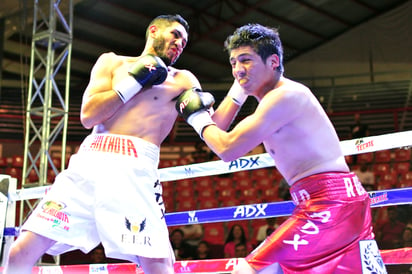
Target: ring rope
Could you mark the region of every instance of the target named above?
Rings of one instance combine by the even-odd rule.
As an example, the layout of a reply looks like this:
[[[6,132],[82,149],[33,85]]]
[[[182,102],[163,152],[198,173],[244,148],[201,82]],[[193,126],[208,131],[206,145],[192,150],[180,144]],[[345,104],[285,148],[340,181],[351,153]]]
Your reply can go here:
[[[275,166],[275,163],[268,153],[262,153],[238,158],[237,160],[229,162],[225,162],[221,160],[213,161],[202,163],[163,168],[159,169],[161,182],[172,181],[197,177],[210,176],[234,172],[257,169]],[[339,142],[345,156],[356,154],[373,152],[381,150],[396,148],[409,148],[412,144],[412,131],[405,131],[403,132],[393,133],[357,139],[347,140]],[[9,199],[15,201],[42,198],[51,186],[36,187],[16,190],[16,193],[9,193]]]
[[[290,216],[295,206],[294,201],[284,201],[280,202],[262,203],[255,204],[234,206],[209,209],[204,209],[189,211],[176,212],[166,213],[165,217],[167,225],[170,226],[186,225],[196,223],[208,223],[247,220],[273,217]],[[371,199],[371,207],[377,207],[407,204],[412,204],[412,187],[407,188],[402,188],[368,192]]]
[[[173,226],[197,223],[208,223],[285,216],[290,215],[296,205],[291,201],[243,205],[211,209],[166,213],[165,218],[168,226]],[[275,166],[275,161],[266,153],[242,157],[227,164],[221,160],[204,163],[165,168],[159,169],[161,181],[171,181],[189,178],[222,174],[244,170],[249,170]],[[345,156],[349,155],[372,152],[386,149],[410,147],[412,138],[412,131],[402,132],[342,141],[340,143]],[[244,258],[232,258],[228,259],[198,260],[179,261],[174,264],[175,273],[206,273],[229,272]],[[44,270],[59,269],[61,273],[72,273],[72,271],[79,271],[93,273],[97,270],[109,273],[142,273],[144,272],[133,263],[120,264],[84,265],[68,266],[41,266],[35,267],[40,271]],[[369,192],[371,199],[371,207],[378,207],[412,203],[412,188],[403,188]],[[385,264],[412,264],[412,248],[402,248],[390,250],[381,250],[381,255]],[[16,190],[16,193],[9,193],[9,199],[13,201],[42,198],[52,186],[34,188]],[[16,228],[5,228],[4,236],[16,236]]]
[[[292,201],[283,201],[281,202],[261,203],[255,204],[224,207],[208,209],[204,209],[189,211],[174,212],[166,213],[165,216],[166,222],[168,226],[173,226],[186,225],[196,223],[209,223],[247,220],[273,217],[290,216],[296,205]],[[406,204],[412,204],[412,187],[407,188],[402,188],[368,192],[371,199],[371,207],[379,207]],[[6,227],[4,230],[4,236],[15,236],[17,232],[16,228]]]
[[[34,273],[58,273],[62,274],[83,273],[106,273],[110,274],[114,273],[131,274],[144,274],[143,270],[133,263],[121,263],[119,264],[101,264],[79,265],[46,266],[37,266],[33,268]],[[179,261],[175,262],[174,267],[174,271],[176,274],[185,273],[230,273],[236,265],[245,258],[228,258],[226,259],[189,260]],[[392,264],[412,264],[412,248],[399,248],[401,249],[385,250],[380,250],[383,262],[387,265]]]

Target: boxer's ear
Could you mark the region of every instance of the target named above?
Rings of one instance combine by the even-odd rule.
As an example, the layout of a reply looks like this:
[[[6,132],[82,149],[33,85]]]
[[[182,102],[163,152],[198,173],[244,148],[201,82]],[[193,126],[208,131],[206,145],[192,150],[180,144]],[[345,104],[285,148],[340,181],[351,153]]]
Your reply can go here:
[[[158,27],[155,25],[153,25],[149,27],[149,35],[153,38],[154,38],[157,31],[158,31]]]
[[[273,70],[275,70],[279,67],[280,63],[279,60],[279,56],[277,54],[273,54],[268,58],[270,62],[270,64]]]

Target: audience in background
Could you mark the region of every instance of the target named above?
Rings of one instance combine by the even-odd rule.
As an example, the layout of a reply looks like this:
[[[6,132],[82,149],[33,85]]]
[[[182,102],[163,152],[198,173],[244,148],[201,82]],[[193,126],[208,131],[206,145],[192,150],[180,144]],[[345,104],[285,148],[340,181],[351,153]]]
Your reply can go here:
[[[358,177],[361,183],[368,191],[370,190],[374,190],[376,189],[375,182],[375,174],[371,169],[369,164],[367,163],[363,163],[359,166],[360,167],[354,170],[354,171]]]
[[[186,243],[184,239],[184,232],[180,229],[174,229],[170,234],[170,240],[174,254],[175,254],[176,260],[181,260],[192,259],[195,255],[195,251],[194,251],[192,246]]]
[[[195,150],[187,156],[188,159],[190,163],[201,163],[209,161],[212,159],[214,154],[210,151],[210,149],[206,146],[204,142],[200,141],[195,143]]]
[[[277,218],[273,217],[274,218],[269,218],[265,219],[267,223],[257,228],[258,230],[256,236],[256,244],[260,244],[263,240],[265,240],[267,236],[271,234],[278,226],[276,223]]]
[[[354,125],[353,123],[350,127],[349,139],[357,139],[369,136],[369,126],[361,121],[360,113],[355,113],[354,116]],[[357,156],[356,154],[352,156],[353,161],[352,164],[355,165],[357,164]]]
[[[280,200],[291,200],[290,192],[289,190],[290,186],[289,185],[283,177],[279,182],[278,196]]]
[[[412,272],[412,265],[410,264],[395,264],[393,265],[388,265],[387,267],[388,273],[405,274],[411,274]],[[411,248],[412,246],[412,226],[406,226],[402,234],[402,241],[399,247],[400,248]]]
[[[354,125],[353,123],[350,127],[350,139],[356,139],[369,136],[369,126],[361,121],[361,117],[360,113],[355,113],[354,116]]]
[[[406,226],[402,234],[402,243],[400,247],[412,247],[412,226]]]
[[[235,245],[235,252],[234,257],[237,258],[243,258],[247,256],[248,254],[247,247],[245,243],[239,243]]]
[[[201,240],[198,245],[196,250],[196,254],[194,258],[195,259],[199,260],[204,259],[211,259],[210,252],[210,247],[209,242]]]
[[[234,224],[230,229],[224,245],[224,254],[225,258],[232,258],[236,257],[235,254],[235,248],[237,244],[241,243],[246,245],[247,254],[248,253],[250,253],[253,249],[251,242],[249,242],[242,226],[238,224]]]
[[[399,247],[402,241],[402,234],[404,230],[406,225],[398,219],[398,210],[396,206],[391,206],[387,208],[388,219],[380,223],[378,222],[374,228],[375,229],[376,239],[378,243],[380,249],[391,249]]]
[[[204,233],[203,226],[200,224],[188,224],[190,225],[185,225],[180,227],[184,234],[184,241],[188,244],[194,249],[196,249],[203,237]]]

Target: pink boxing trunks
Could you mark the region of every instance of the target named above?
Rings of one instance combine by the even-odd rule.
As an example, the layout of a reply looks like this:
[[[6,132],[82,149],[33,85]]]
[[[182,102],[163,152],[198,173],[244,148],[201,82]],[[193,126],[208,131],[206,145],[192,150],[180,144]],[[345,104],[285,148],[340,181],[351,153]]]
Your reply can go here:
[[[362,240],[369,240],[374,238],[372,230],[369,196],[354,173],[324,173],[310,176],[299,181],[291,186],[290,192],[296,206],[291,216],[257,248],[245,259],[255,270],[261,270],[274,263],[279,263],[284,273],[362,273],[362,264],[359,245]],[[377,267],[384,267],[380,260]],[[377,271],[376,273],[386,273]]]

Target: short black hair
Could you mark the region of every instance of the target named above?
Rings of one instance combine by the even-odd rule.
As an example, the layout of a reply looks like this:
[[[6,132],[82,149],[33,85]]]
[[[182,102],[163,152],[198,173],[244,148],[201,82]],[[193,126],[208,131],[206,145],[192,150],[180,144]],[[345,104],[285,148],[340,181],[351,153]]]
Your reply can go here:
[[[180,15],[178,14],[174,14],[176,15],[160,15],[154,18],[150,23],[146,31],[146,40],[149,34],[149,28],[151,25],[155,25],[161,27],[168,26],[173,23],[176,22],[180,23],[185,29],[188,34],[189,32],[189,25],[187,21]]]
[[[224,44],[225,49],[229,54],[234,49],[244,46],[250,46],[262,59],[264,62],[270,55],[274,54],[278,55],[279,59],[279,67],[277,68],[282,74],[284,70],[283,61],[283,49],[278,30],[277,28],[266,27],[259,24],[247,24],[236,29],[232,35],[228,36]]]
[[[184,233],[182,229],[176,228],[178,229],[174,229],[170,234],[170,236],[172,236],[178,233],[181,234],[182,237],[184,237]]]

